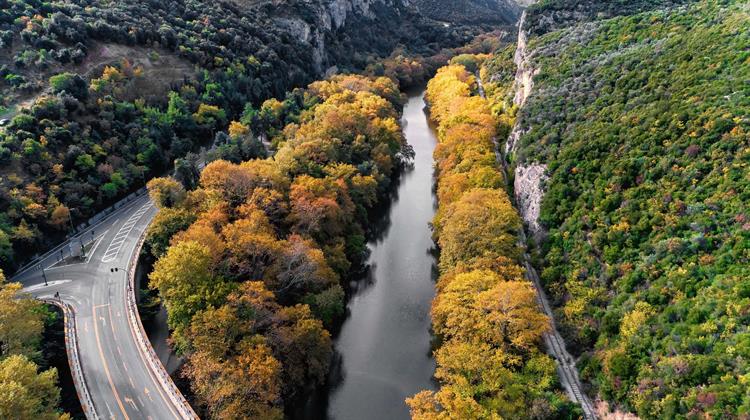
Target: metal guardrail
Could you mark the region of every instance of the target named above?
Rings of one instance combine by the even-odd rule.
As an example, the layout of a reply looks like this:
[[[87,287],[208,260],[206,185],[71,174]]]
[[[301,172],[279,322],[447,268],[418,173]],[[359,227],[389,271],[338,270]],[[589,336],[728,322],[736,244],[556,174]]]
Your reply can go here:
[[[85,234],[87,229],[94,228],[105,221],[117,210],[127,206],[146,193],[147,189],[143,187],[138,190],[128,195],[111,206],[106,208],[92,217],[85,223],[76,226],[77,232],[70,236],[48,251],[41,255],[37,256],[19,268],[13,275],[13,277],[19,276],[32,267],[45,259],[58,252],[71,242]]]
[[[200,419],[175,384],[156,354],[148,338],[138,313],[135,290],[135,274],[137,266],[137,262],[146,237],[146,228],[139,239],[128,266],[128,277],[126,295],[128,320],[136,337],[136,342],[141,352],[146,358],[148,366],[159,381],[177,410],[184,419]]]
[[[54,305],[62,309],[64,316],[64,331],[65,345],[68,361],[70,367],[73,380],[79,400],[85,414],[88,419],[97,420],[99,419],[88,388],[79,357],[79,352],[75,319],[75,313],[72,307],[68,304],[56,299],[42,299],[43,302]]]

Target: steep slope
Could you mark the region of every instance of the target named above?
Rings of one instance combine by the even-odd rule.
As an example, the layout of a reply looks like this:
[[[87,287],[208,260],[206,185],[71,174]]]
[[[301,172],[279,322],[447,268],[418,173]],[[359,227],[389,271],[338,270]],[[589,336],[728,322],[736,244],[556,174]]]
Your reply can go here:
[[[746,206],[750,193],[747,165],[750,161],[750,92],[747,87],[750,79],[750,11],[745,2],[630,2],[619,9],[613,1],[579,14],[586,2],[545,2],[529,11],[530,30],[544,36],[530,36],[524,60],[534,85],[518,117],[512,166],[543,169],[532,184],[543,194],[538,220],[533,213],[525,222],[539,224],[541,278],[551,297],[572,353],[580,356],[578,363],[583,378],[591,382],[599,396],[644,418],[737,417],[750,411],[747,389],[748,332],[750,221]],[[529,185],[520,184],[516,172],[516,194],[528,191]],[[554,3],[561,8],[550,15],[539,12]],[[571,16],[555,32],[557,17]]]
[[[457,2],[452,0],[415,0],[414,3],[425,16],[441,21],[462,24],[481,24],[504,25],[511,25],[516,22],[520,14],[520,7],[515,1],[509,0],[470,0]]]
[[[244,114],[256,134],[269,128],[286,107],[299,107],[301,99],[289,98],[281,108],[261,108],[265,98],[278,97],[334,68],[361,68],[403,44],[416,53],[430,53],[466,42],[466,34],[425,19],[405,0],[339,0],[251,2],[208,2],[199,0],[90,2],[84,6],[74,2],[45,3],[32,0],[0,0],[0,88],[0,118],[14,118],[0,133],[0,266],[11,272],[23,260],[59,240],[73,224],[77,224],[168,168],[173,160],[211,141],[216,131]],[[236,159],[255,157],[259,149],[249,139],[243,146],[228,143],[227,148],[242,151]],[[31,109],[21,112],[11,108],[25,100]]]
[[[536,35],[540,35],[557,30],[582,22],[606,19],[615,17],[635,14],[651,10],[661,10],[691,3],[697,0],[541,0],[530,6],[529,11],[530,18],[525,27],[527,32]]]

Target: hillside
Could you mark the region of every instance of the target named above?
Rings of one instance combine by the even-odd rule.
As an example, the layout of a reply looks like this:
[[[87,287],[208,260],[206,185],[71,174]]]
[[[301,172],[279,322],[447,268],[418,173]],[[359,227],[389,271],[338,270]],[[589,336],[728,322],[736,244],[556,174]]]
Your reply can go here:
[[[467,24],[512,25],[517,20],[520,15],[521,9],[517,2],[512,0],[472,0],[460,2],[449,0],[415,0],[415,4],[424,15],[433,19],[445,22]]]
[[[30,255],[48,248],[67,233],[71,224],[77,224],[169,168],[173,160],[212,141],[215,132],[243,114],[257,136],[274,125],[282,128],[285,121],[276,121],[282,109],[300,107],[296,99],[290,96],[281,108],[262,107],[263,102],[305,84],[331,69],[362,68],[404,44],[408,54],[428,54],[467,42],[469,29],[446,28],[419,15],[406,1],[394,0],[346,1],[209,2],[190,0],[159,2],[90,2],[84,5],[74,2],[46,3],[34,0],[2,0],[0,15],[0,118],[13,118],[0,135],[0,265],[10,272]],[[223,151],[235,150],[233,160],[254,157],[259,153],[257,141],[251,135],[240,145],[227,141]],[[19,105],[27,105],[31,109],[20,111]]]
[[[696,0],[543,0],[532,3],[528,10],[528,20],[524,26],[526,31],[535,35],[539,35],[557,30],[582,22],[607,19],[615,17],[636,14],[652,10],[661,10],[691,3]]]
[[[575,2],[547,1],[529,10],[528,47],[515,56],[523,71],[516,80],[517,89],[532,92],[519,112],[511,139],[509,163],[515,170],[515,193],[528,226],[538,228],[538,260],[545,286],[557,307],[556,316],[584,378],[592,385],[591,394],[644,418],[738,418],[750,412],[747,388],[750,295],[748,291],[750,232],[748,164],[750,160],[750,51],[750,9],[742,1],[655,2]],[[511,84],[515,71],[510,52],[492,64],[492,79]],[[538,220],[534,210],[540,204]]]

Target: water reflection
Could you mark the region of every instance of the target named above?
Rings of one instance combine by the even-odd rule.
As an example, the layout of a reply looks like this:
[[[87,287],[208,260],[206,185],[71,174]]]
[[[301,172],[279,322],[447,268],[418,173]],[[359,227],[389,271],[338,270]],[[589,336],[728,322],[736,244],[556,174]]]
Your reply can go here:
[[[422,389],[435,389],[432,375],[436,366],[432,357],[429,313],[437,271],[434,246],[429,225],[435,211],[432,153],[437,141],[424,113],[424,103],[421,94],[411,96],[404,110],[404,134],[416,153],[414,163],[404,170],[392,192],[391,199],[370,223],[368,266],[361,278],[351,283],[347,317],[335,340],[335,355],[327,387],[304,408],[303,418],[311,419],[328,418],[340,420],[357,419],[406,419],[410,416],[404,400]]]

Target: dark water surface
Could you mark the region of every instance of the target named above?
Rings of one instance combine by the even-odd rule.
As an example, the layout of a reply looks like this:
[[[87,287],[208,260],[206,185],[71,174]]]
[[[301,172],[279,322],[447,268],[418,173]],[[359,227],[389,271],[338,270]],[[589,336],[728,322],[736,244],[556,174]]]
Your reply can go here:
[[[410,417],[404,399],[424,389],[435,389],[432,379],[435,363],[431,356],[429,310],[434,294],[435,259],[433,255],[434,246],[428,224],[434,215],[435,207],[433,191],[433,150],[436,144],[436,138],[424,111],[423,93],[411,94],[404,110],[403,123],[406,140],[414,148],[416,155],[413,167],[407,168],[401,177],[390,207],[384,218],[384,227],[368,245],[371,251],[369,260],[370,268],[365,278],[352,285],[352,295],[348,305],[349,316],[344,322],[335,343],[338,359],[332,370],[326,408],[318,413],[327,412],[327,417],[335,420],[406,419]]]

